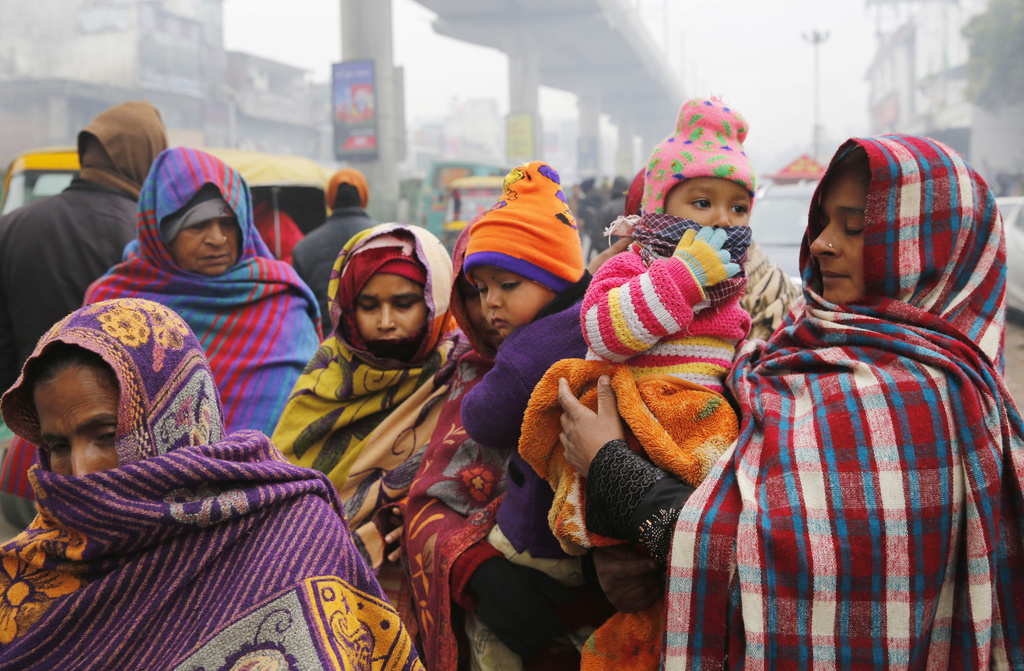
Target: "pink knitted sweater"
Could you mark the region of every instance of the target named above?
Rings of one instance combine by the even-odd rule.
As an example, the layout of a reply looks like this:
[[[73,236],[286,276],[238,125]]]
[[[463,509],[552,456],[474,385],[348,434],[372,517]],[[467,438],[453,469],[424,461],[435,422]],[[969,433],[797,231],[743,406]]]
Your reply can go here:
[[[600,268],[589,286],[582,304],[583,330],[588,346],[587,360],[599,359],[617,363],[625,362],[636,377],[656,373],[672,375],[721,392],[725,375],[732,362],[736,343],[745,337],[751,325],[750,317],[739,305],[742,291],[715,307],[706,301],[699,285],[684,263],[676,257],[654,260],[649,268],[644,263],[634,244],[628,250],[613,257]]]

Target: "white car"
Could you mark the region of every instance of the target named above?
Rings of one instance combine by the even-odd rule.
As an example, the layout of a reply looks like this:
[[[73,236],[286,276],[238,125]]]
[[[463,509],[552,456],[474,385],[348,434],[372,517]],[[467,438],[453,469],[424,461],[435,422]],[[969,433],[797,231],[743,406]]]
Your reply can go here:
[[[799,255],[804,233],[807,227],[811,201],[817,186],[817,182],[795,184],[771,184],[759,190],[751,211],[750,225],[753,239],[770,260],[780,265],[796,282],[800,283]]]
[[[1005,230],[1007,261],[1006,293],[1008,316],[1024,323],[1024,197],[1002,197],[995,200],[1003,219]]]

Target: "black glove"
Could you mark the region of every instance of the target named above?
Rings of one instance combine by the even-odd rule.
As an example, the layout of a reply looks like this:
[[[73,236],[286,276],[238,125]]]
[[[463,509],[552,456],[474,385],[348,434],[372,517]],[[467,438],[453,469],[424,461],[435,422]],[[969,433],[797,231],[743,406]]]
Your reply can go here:
[[[572,598],[571,591],[554,579],[535,569],[515,564],[505,558],[491,558],[481,564],[470,579],[468,586],[478,599],[477,617],[508,647],[523,659],[529,658],[549,641],[565,633],[565,629],[551,603],[568,604]]]

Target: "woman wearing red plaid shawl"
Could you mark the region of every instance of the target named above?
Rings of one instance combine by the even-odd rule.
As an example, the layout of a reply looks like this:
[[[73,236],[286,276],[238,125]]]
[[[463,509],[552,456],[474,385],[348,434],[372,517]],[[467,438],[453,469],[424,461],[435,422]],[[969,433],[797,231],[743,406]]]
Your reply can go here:
[[[839,149],[814,198],[801,258],[805,294],[769,341],[748,341],[737,354],[728,384],[742,411],[741,437],[693,492],[612,442],[618,422],[607,399],[596,416],[566,397],[563,441],[588,479],[588,520],[604,501],[604,520],[620,538],[671,546],[664,665],[668,668],[768,668],[833,666],[843,668],[1024,668],[1024,581],[1018,579],[1024,569],[1024,426],[1002,380],[1006,258],[1003,225],[987,185],[953,150],[926,138],[899,135],[850,140]]]

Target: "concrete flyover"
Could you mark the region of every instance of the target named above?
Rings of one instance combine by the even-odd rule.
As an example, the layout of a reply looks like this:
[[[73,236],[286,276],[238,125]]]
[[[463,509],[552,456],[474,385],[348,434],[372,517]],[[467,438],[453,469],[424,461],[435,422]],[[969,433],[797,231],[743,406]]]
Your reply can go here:
[[[580,171],[597,175],[599,163],[598,116],[606,112],[620,129],[620,151],[632,155],[633,136],[640,135],[648,148],[668,134],[679,107],[685,98],[682,86],[628,0],[439,0],[416,0],[438,16],[433,25],[437,33],[471,43],[499,49],[508,55],[510,63],[510,115],[530,114],[534,120],[533,157],[542,156],[538,95],[540,84],[578,94],[580,103]]]

